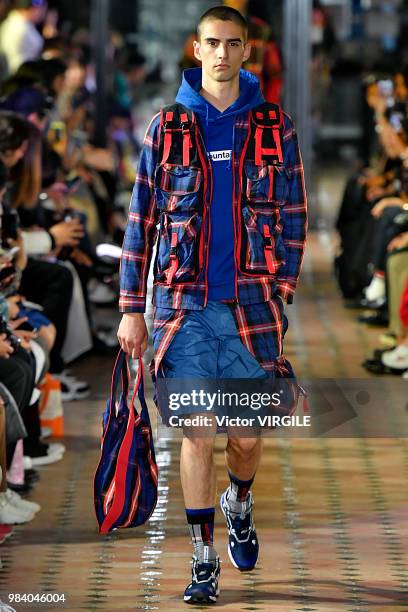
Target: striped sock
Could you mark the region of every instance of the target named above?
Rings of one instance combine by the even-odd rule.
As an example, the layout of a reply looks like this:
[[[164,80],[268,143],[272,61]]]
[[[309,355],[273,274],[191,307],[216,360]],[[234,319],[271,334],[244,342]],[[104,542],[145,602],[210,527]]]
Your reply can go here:
[[[217,555],[213,545],[213,535],[214,527],[215,507],[210,508],[200,509],[186,509],[186,514],[190,533],[195,555],[199,561],[203,562],[215,560]]]
[[[244,481],[236,478],[233,474],[229,473],[230,481],[230,485],[227,491],[226,496],[230,509],[234,513],[241,513],[243,505],[247,498],[250,488],[254,482],[255,474],[250,480]]]

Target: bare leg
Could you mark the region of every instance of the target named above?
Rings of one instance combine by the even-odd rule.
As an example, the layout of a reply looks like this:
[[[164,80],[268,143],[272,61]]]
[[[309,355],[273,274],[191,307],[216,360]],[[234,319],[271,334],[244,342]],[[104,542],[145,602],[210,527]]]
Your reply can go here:
[[[213,507],[215,502],[216,488],[216,476],[215,465],[213,457],[214,437],[184,437],[181,451],[180,472],[184,498],[186,508],[195,509],[200,509]]]
[[[258,468],[262,451],[262,439],[259,437],[255,438],[229,437],[225,452],[227,468],[234,476],[240,480],[245,481],[250,480],[255,474]]]

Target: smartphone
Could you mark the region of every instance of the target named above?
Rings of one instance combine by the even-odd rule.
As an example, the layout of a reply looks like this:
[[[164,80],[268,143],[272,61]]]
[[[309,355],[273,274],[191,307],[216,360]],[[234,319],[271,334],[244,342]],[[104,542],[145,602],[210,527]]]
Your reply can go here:
[[[20,325],[18,329],[18,331],[27,331],[36,333],[38,331],[36,327],[35,329],[28,321],[26,321]]]
[[[36,303],[30,301],[24,300],[21,304],[24,308],[34,310],[43,311],[44,309],[42,306]]]
[[[390,125],[394,128],[395,131],[400,132],[402,131],[403,114],[398,112],[393,112],[390,116],[389,121]]]
[[[394,91],[394,85],[392,80],[390,79],[387,79],[383,80],[379,80],[378,82],[378,86],[380,94],[384,97],[387,98],[392,96]]]
[[[7,212],[3,212],[1,221],[2,233],[3,239],[7,239],[9,238],[13,240],[17,240],[17,232],[19,224],[17,211],[12,210]]]
[[[78,176],[74,178],[69,180],[65,180],[65,184],[68,190],[68,193],[73,193],[77,190],[80,180],[81,182],[81,177]]]
[[[10,264],[8,265],[4,265],[0,269],[0,284],[1,282],[3,287],[7,287],[12,281],[14,277],[16,271],[14,265]]]
[[[3,256],[12,260],[20,250],[20,247],[16,246],[7,251],[4,251],[2,255]]]

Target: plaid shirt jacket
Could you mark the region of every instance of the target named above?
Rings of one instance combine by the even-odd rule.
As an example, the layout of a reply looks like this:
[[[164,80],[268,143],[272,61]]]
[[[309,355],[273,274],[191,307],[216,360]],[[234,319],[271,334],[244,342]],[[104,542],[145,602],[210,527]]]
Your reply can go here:
[[[236,269],[237,285],[237,299],[230,305],[240,337],[246,347],[269,374],[293,375],[290,365],[283,357],[282,344],[287,322],[283,310],[283,301],[292,302],[303,259],[307,228],[307,207],[302,163],[295,130],[291,118],[284,113],[281,134],[285,188],[285,200],[280,203],[280,221],[285,257],[276,275],[265,274],[245,275]],[[157,206],[157,173],[160,132],[160,113],[152,119],[146,133],[131,201],[127,227],[124,240],[121,263],[119,308],[122,313],[145,313],[147,281],[160,212]],[[153,294],[154,314],[154,338],[155,358],[151,368],[153,376],[157,376],[164,355],[188,310],[205,308],[207,298],[206,275],[202,274],[196,283],[172,283],[170,287],[155,278]],[[236,116],[233,161],[233,168],[235,184],[233,205],[236,211],[240,205],[237,196],[242,179],[239,175],[239,158],[250,128],[250,114]],[[159,305],[161,318],[156,317],[156,309]]]

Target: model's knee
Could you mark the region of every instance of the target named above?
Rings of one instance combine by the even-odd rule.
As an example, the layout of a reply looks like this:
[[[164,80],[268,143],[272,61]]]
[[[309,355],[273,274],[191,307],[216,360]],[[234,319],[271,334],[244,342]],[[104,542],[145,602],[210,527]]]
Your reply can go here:
[[[227,449],[232,451],[244,457],[252,454],[258,451],[258,449],[261,443],[261,438],[246,438],[236,437],[234,438],[229,438],[228,440]]]
[[[185,435],[183,439],[183,449],[192,452],[197,456],[201,456],[212,455],[214,446],[214,437],[210,436],[199,436],[195,435],[191,436]]]

